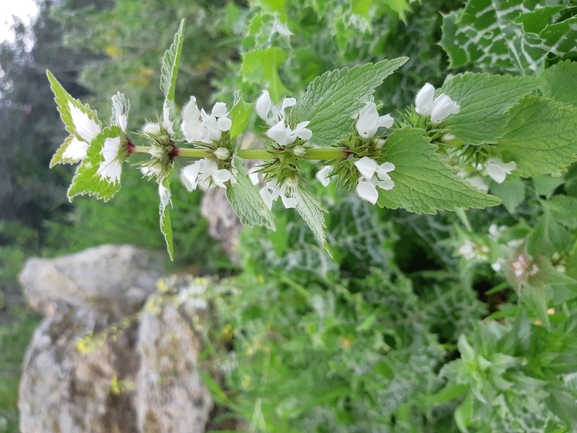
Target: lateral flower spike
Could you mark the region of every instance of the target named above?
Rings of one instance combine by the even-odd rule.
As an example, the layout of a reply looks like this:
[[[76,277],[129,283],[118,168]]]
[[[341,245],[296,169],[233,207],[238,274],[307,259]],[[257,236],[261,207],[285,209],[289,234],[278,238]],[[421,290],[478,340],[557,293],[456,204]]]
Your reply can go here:
[[[269,93],[266,89],[256,102],[256,110],[258,115],[271,127],[266,133],[267,136],[276,142],[281,146],[286,146],[295,142],[297,138],[304,140],[309,140],[312,136],[312,131],[306,127],[309,125],[310,121],[304,121],[297,124],[294,131],[289,125],[286,119],[286,115],[285,110],[296,105],[296,98],[284,98],[280,109],[272,104]]]
[[[364,157],[354,163],[361,175],[356,188],[356,191],[359,197],[375,205],[378,199],[378,192],[376,186],[384,190],[391,190],[395,184],[388,173],[395,169],[395,165],[389,162],[378,165],[376,161],[368,157]]]
[[[431,123],[436,125],[442,123],[449,115],[459,113],[460,109],[459,104],[451,100],[449,96],[442,94],[435,98],[435,88],[430,83],[426,83],[417,94],[415,100],[415,112],[424,116],[430,116]]]
[[[494,157],[488,159],[485,165],[486,170],[488,175],[496,182],[500,184],[504,182],[506,176],[516,169],[516,162],[512,161],[508,163],[504,163],[501,159]]]
[[[367,139],[374,137],[379,127],[392,128],[394,121],[393,117],[389,114],[380,117],[374,102],[367,102],[366,104],[359,112],[358,118],[355,126],[359,134],[362,138]]]

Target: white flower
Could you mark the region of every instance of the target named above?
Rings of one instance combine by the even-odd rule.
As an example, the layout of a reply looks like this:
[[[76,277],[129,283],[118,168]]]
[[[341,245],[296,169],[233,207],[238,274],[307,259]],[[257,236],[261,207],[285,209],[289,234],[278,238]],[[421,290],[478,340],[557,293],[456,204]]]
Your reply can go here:
[[[472,185],[478,189],[484,192],[488,192],[489,188],[488,184],[483,177],[479,176],[473,176],[465,179]]]
[[[166,99],[163,105],[163,114],[162,125],[170,135],[174,135],[173,125],[172,121],[170,119],[170,112],[174,109],[174,105],[169,103]]]
[[[359,111],[358,119],[355,126],[360,136],[366,139],[372,138],[380,127],[390,128],[393,124],[394,120],[390,114],[379,116],[376,106],[373,102],[367,102],[365,106]]]
[[[307,121],[299,123],[294,130],[287,126],[283,120],[269,129],[266,133],[268,137],[276,141],[279,145],[284,146],[294,143],[297,137],[305,140],[309,140],[312,136],[312,131],[311,131],[305,127],[311,122]]]
[[[104,161],[100,165],[97,172],[103,179],[107,178],[112,182],[116,182],[120,180],[122,168],[122,159],[120,158],[120,154],[122,141],[121,137],[113,137],[109,138],[106,138],[104,144],[102,151],[102,156],[104,157]]]
[[[260,175],[259,171],[262,167],[258,164],[254,166],[249,170],[249,178],[253,184],[253,185],[257,185],[260,181]]]
[[[92,119],[88,115],[82,111],[71,102],[69,102],[69,109],[76,132],[82,139],[78,139],[75,135],[72,139],[66,149],[63,153],[61,158],[75,161],[77,162],[83,159],[87,156],[87,150],[91,142],[101,131],[100,126]]]
[[[265,185],[260,191],[260,194],[268,208],[272,210],[272,204],[280,197],[282,201],[285,208],[295,208],[297,205],[297,200],[292,197],[288,197],[287,195],[290,191],[287,184],[279,185],[276,180],[272,180]]]
[[[456,102],[452,101],[450,97],[442,93],[437,99],[436,97],[433,107],[431,111],[431,123],[435,124],[439,124],[452,114],[456,114],[460,112],[460,107]]]
[[[354,163],[357,168],[362,175],[357,185],[356,190],[357,194],[363,199],[368,201],[373,204],[377,203],[378,193],[376,186],[384,190],[391,190],[395,185],[388,173],[394,170],[395,168],[394,164],[388,162],[378,165],[377,162],[368,157],[364,157]]]
[[[226,185],[225,182],[230,181],[235,182],[230,171],[226,169],[218,169],[217,165],[214,161],[207,159],[201,159],[183,168],[181,172],[181,180],[188,191],[190,192],[194,190],[199,186],[204,190],[206,190],[212,186],[216,185],[222,188],[226,189]]]
[[[430,83],[426,83],[420,90],[417,94],[415,100],[415,109],[417,113],[426,116],[430,115],[433,107],[434,102],[434,98],[435,88]]]
[[[525,254],[520,254],[517,259],[511,262],[511,266],[516,277],[520,279],[528,278],[526,277],[535,275],[540,271],[536,264],[533,263],[530,271],[528,270],[530,263],[528,258]]]
[[[203,110],[199,111],[195,97],[192,95],[190,100],[184,107],[182,111],[182,122],[181,129],[187,141],[191,142],[195,141],[210,144],[216,141],[221,141],[222,132],[230,130],[233,122],[227,117],[226,104],[218,101],[214,106],[210,116]]]
[[[504,163],[501,159],[493,157],[487,160],[485,167],[488,175],[497,183],[503,183],[505,179],[507,174],[511,174],[512,171],[516,169],[516,163],[513,161],[508,163]]]
[[[316,177],[324,187],[327,187],[330,182],[330,175],[332,170],[332,166],[326,166],[320,170],[316,173]]]
[[[475,251],[476,245],[475,243],[468,239],[466,239],[464,244],[459,248],[458,252],[466,259],[470,260],[474,259],[478,256],[477,255]]]
[[[431,123],[438,124],[445,120],[450,114],[456,114],[460,111],[460,107],[456,102],[452,101],[450,97],[444,94],[440,95],[434,99],[435,89],[430,83],[426,83],[417,94],[415,101],[415,109],[418,114],[431,117]]]
[[[305,127],[311,122],[307,121],[300,122],[293,131],[285,120],[285,109],[296,105],[296,98],[284,98],[281,105],[281,109],[272,104],[270,97],[269,92],[265,90],[256,102],[256,110],[258,115],[271,127],[266,133],[268,137],[276,141],[279,145],[284,146],[291,144],[298,138],[305,140],[309,140],[312,136],[312,131]]]
[[[284,98],[281,104],[281,109],[273,105],[268,91],[264,90],[262,94],[256,102],[256,109],[257,113],[269,126],[273,126],[285,119],[285,109],[296,105],[296,98]]]

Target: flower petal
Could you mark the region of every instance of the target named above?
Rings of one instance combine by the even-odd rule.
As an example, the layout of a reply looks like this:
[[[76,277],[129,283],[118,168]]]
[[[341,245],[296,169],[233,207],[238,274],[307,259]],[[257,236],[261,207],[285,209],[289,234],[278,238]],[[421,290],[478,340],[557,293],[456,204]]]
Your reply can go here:
[[[453,114],[457,114],[460,110],[460,106],[456,103],[452,101],[450,97],[442,93],[438,98],[435,99],[433,107],[431,111],[431,123],[438,124],[445,120],[449,115]]]
[[[269,210],[271,210],[272,209],[273,197],[269,190],[268,186],[265,186],[260,190],[260,194],[262,198]]]
[[[227,115],[226,104],[222,102],[216,102],[214,106],[212,112],[212,116],[220,117],[224,117]]]
[[[218,120],[217,124],[219,129],[222,131],[229,131],[232,125],[232,121],[227,117],[220,117]]]
[[[296,199],[291,197],[286,197],[285,195],[281,195],[281,197],[284,207],[288,209],[289,208],[296,208],[297,204],[298,203]]]
[[[102,178],[106,178],[113,182],[117,182],[120,178],[122,166],[121,167],[122,162],[119,158],[119,154],[121,149],[121,137],[111,137],[105,139],[103,148],[101,152],[104,159],[97,172]]]
[[[330,182],[330,178],[329,176],[332,170],[332,166],[326,166],[320,170],[316,173],[316,177],[324,187],[328,186]]]
[[[268,116],[271,110],[272,104],[269,92],[265,89],[256,102],[256,109],[257,113],[263,120],[268,121],[269,117]]]
[[[181,171],[181,177],[180,175],[181,180],[188,192],[191,192],[197,188],[198,182],[198,177],[201,166],[201,159],[185,167]]]
[[[378,199],[378,192],[375,187],[372,183],[365,180],[362,180],[357,183],[356,191],[359,197],[369,202],[374,205]]]
[[[354,164],[362,175],[367,179],[370,180],[373,176],[378,167],[378,165],[374,160],[370,158],[365,156],[359,160],[354,163]]]
[[[376,109],[376,105],[372,102],[367,102],[365,106],[360,110],[358,119],[355,126],[360,136],[364,138],[369,138],[373,137],[378,129],[379,117],[378,111]]]
[[[430,115],[433,107],[435,89],[430,83],[426,83],[420,90],[417,94],[415,100],[415,109],[417,113],[426,116]]]
[[[283,120],[269,129],[266,133],[267,136],[277,142],[279,145],[284,146],[291,143],[295,141],[296,136],[292,136],[292,130],[285,125]]]
[[[196,141],[201,141],[203,134],[203,130],[200,119],[200,112],[196,103],[196,97],[191,96],[190,100],[183,108],[181,113],[182,119],[181,129],[187,141],[191,142]]]

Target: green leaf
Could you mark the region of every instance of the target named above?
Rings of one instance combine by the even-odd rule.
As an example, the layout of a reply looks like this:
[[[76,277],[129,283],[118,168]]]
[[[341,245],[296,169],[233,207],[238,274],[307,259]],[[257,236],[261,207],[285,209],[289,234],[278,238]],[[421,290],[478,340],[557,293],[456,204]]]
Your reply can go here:
[[[437,393],[433,395],[425,397],[428,403],[438,404],[451,400],[461,396],[471,388],[467,385],[463,385],[452,383],[448,383],[444,388]]]
[[[577,228],[577,198],[563,195],[557,195],[542,203],[550,212],[552,217],[560,224],[571,229]]]
[[[545,401],[548,408],[571,429],[569,431],[577,431],[577,413],[575,401],[575,397],[566,391],[560,390],[553,390]]]
[[[78,100],[74,98],[66,91],[49,70],[46,71],[52,90],[55,96],[55,101],[62,120],[65,125],[66,130],[71,134],[59,148],[53,157],[50,163],[50,168],[57,164],[66,163],[73,163],[78,161],[63,158],[63,154],[74,137],[82,142],[86,142],[84,138],[78,132],[76,127],[73,123],[70,106],[72,105],[85,114],[100,127],[102,125],[97,117],[97,113],[88,106],[83,104]]]
[[[231,140],[243,132],[246,128],[250,119],[250,117],[253,111],[253,104],[246,103],[240,96],[231,110],[229,116],[232,122],[232,126],[229,132]]]
[[[538,194],[543,196],[547,196],[555,190],[559,186],[564,183],[564,179],[557,177],[553,177],[549,175],[542,175],[540,176],[536,176],[531,179],[536,188]]]
[[[366,22],[370,23],[370,11],[372,0],[352,0],[351,9],[351,13],[357,15],[361,16]]]
[[[468,394],[464,402],[455,410],[454,415],[455,422],[457,426],[462,433],[469,433],[467,427],[471,424],[473,415],[473,399],[471,394]]]
[[[259,50],[254,50],[243,54],[242,69],[243,78],[246,82],[262,84],[263,82],[268,81],[269,85],[268,89],[271,96],[272,100],[276,102],[280,101],[281,96],[287,92],[281,81],[278,73],[278,69],[286,60],[286,55],[279,47],[271,47],[271,48]]]
[[[337,142],[352,132],[356,117],[359,111],[370,98],[377,86],[381,84],[383,80],[406,62],[408,58],[399,58],[392,60],[385,60],[375,64],[370,64],[328,72],[317,78],[309,85],[306,92],[290,113],[291,117],[295,124],[304,121],[311,121],[307,128],[314,132],[310,142],[319,146],[328,146]]]
[[[159,184],[159,194],[160,202],[159,206],[160,224],[160,229],[165,239],[168,254],[171,260],[175,260],[174,259],[173,234],[169,208],[172,207],[171,196],[170,181],[174,168],[171,167],[170,172]]]
[[[326,211],[318,201],[305,189],[299,186],[299,187],[293,189],[292,195],[297,201],[296,209],[299,214],[307,224],[313,233],[318,242],[330,253],[327,245],[324,231],[325,227],[324,214]]]
[[[557,64],[545,70],[541,76],[545,83],[542,87],[543,95],[549,97],[559,102],[577,107],[577,62],[567,61]]]
[[[242,159],[238,158],[234,158],[233,165],[237,172],[237,182],[233,184],[229,183],[226,192],[227,197],[232,207],[240,219],[243,225],[248,226],[264,226],[271,230],[275,230],[275,224],[273,216],[271,212],[265,204],[256,188],[250,180],[248,171]]]
[[[538,79],[529,77],[519,77],[467,73],[454,76],[449,76],[440,90],[461,106],[459,113],[449,116],[444,123],[456,137],[469,144],[494,143],[505,134],[508,119],[504,113],[516,104],[519,100],[537,90],[542,82]]]
[[[525,184],[519,177],[510,175],[506,177],[505,181],[500,184],[492,181],[490,185],[490,192],[502,200],[503,204],[509,213],[513,214],[517,206],[523,202],[525,195]]]
[[[559,8],[546,6],[542,2],[531,0],[512,0],[504,1],[482,0],[469,0],[464,9],[445,15],[443,19],[443,35],[440,43],[449,56],[451,68],[473,66],[490,71],[507,71],[524,75],[536,74],[542,70],[550,54],[560,57],[574,55],[576,48],[577,31],[574,27],[576,17],[564,18],[563,14],[558,14]]]
[[[184,37],[185,19],[182,19],[179,28],[169,49],[165,52],[162,63],[161,71],[160,88],[164,95],[166,100],[170,101],[174,101],[177,77]]]
[[[281,21],[286,22],[287,20],[287,14],[286,9],[285,0],[259,0],[260,3],[269,11],[277,14]]]
[[[544,255],[550,257],[556,252],[562,252],[568,250],[572,247],[572,242],[570,234],[565,229],[555,222],[547,208],[545,208],[543,215],[541,219],[529,237],[528,242],[528,252],[532,255]]]
[[[517,166],[514,174],[525,177],[554,173],[568,166],[576,160],[577,148],[577,109],[562,104],[554,101],[535,97],[527,97],[509,111],[508,132],[499,140],[498,145],[506,161],[515,161]]]
[[[106,177],[101,176],[98,171],[104,161],[104,157],[102,151],[107,140],[120,140],[119,155],[121,165],[128,158],[128,153],[122,154],[122,148],[126,149],[126,136],[118,126],[112,126],[103,129],[101,133],[96,136],[87,152],[87,156],[77,170],[68,191],[68,196],[71,201],[74,196],[81,195],[89,195],[107,201],[120,189],[120,180],[114,181]]]
[[[383,160],[395,164],[395,170],[389,173],[395,184],[394,188],[388,191],[379,190],[378,205],[392,209],[403,208],[411,212],[435,214],[437,210],[453,210],[457,208],[482,208],[499,204],[500,200],[477,189],[453,174],[452,170],[443,163],[435,151],[436,147],[430,143],[428,139],[423,136],[424,131],[419,129],[405,128],[395,131],[387,140]]]

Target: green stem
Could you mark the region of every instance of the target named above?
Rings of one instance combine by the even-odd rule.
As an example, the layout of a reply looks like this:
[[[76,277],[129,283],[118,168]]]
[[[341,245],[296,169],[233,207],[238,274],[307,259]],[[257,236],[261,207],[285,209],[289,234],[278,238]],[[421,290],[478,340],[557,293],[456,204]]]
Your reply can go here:
[[[149,148],[149,146],[135,146],[132,148],[132,152],[135,153],[147,153]]]
[[[306,153],[304,158],[310,160],[334,160],[345,159],[348,155],[347,148],[343,147],[320,147],[318,148],[313,148],[307,149]]]
[[[208,158],[212,157],[213,153],[213,152],[207,150],[201,149],[196,149],[184,148],[180,147],[178,152],[178,156],[190,157],[199,158]]]

